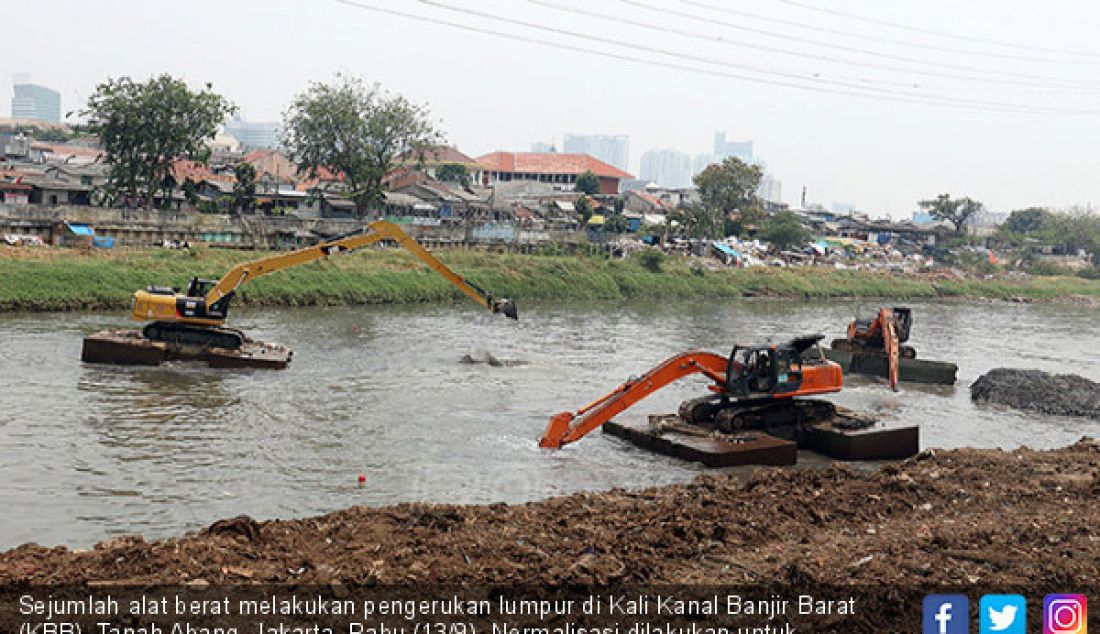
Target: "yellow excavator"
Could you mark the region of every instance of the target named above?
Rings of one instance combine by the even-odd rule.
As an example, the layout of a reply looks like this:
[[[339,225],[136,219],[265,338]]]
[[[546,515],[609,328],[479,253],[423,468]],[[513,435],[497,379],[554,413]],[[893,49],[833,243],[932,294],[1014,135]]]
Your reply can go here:
[[[455,273],[395,224],[381,220],[369,223],[365,232],[343,237],[291,252],[239,264],[218,280],[193,278],[184,294],[173,288],[152,286],[135,292],[132,299],[131,319],[150,323],[141,331],[148,340],[238,350],[247,339],[241,331],[224,326],[230,303],[235,293],[244,283],[266,274],[315,261],[334,253],[349,251],[385,240],[394,241],[415,255],[470,297],[493,313],[500,313],[512,319],[519,318],[514,301],[504,298],[499,299]]]

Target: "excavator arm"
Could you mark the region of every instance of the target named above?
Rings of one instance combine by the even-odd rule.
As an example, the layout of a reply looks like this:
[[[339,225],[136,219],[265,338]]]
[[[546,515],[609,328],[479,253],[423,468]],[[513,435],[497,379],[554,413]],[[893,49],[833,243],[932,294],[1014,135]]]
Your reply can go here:
[[[211,306],[224,297],[234,292],[244,283],[264,275],[317,260],[336,252],[354,250],[387,239],[395,241],[422,260],[431,268],[442,275],[467,295],[492,312],[500,312],[513,319],[518,319],[516,307],[511,300],[494,298],[492,294],[477,287],[455,273],[419,244],[398,226],[385,220],[379,220],[368,224],[368,232],[323,243],[295,251],[239,264],[224,275],[206,294],[204,300],[206,306]]]
[[[692,351],[669,358],[639,378],[628,380],[613,391],[575,412],[562,412],[552,417],[540,441],[540,447],[557,449],[564,445],[578,440],[646,397],[671,383],[684,377],[699,373],[703,374],[720,386],[725,386],[730,359],[708,352]]]
[[[880,320],[882,324],[882,335],[884,346],[888,359],[888,377],[890,386],[893,391],[898,392],[900,355],[900,346],[899,335],[897,331],[897,323],[893,310],[884,307],[880,312]]]

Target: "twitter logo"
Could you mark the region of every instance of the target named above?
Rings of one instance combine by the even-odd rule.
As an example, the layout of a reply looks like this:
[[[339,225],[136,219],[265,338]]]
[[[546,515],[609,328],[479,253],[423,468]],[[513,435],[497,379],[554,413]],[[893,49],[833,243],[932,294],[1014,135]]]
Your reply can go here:
[[[979,634],[995,633],[1000,634],[1026,634],[1026,599],[1020,595],[985,595],[980,599],[979,612]]]

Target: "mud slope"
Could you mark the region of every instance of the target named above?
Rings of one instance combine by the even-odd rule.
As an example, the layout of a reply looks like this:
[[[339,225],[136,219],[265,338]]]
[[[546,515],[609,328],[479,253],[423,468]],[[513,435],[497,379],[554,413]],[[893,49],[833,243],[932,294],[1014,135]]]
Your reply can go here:
[[[1072,588],[1100,577],[1100,541],[1094,530],[1100,523],[1100,444],[1086,438],[1072,447],[1046,452],[969,450],[931,452],[871,474],[836,466],[819,470],[759,470],[745,483],[724,475],[703,476],[689,484],[639,490],[580,494],[522,505],[461,506],[408,504],[385,508],[353,508],[310,519],[258,522],[243,518],[221,521],[201,532],[150,544],[138,537],[112,539],[84,552],[27,545],[0,554],[0,582],[58,583],[114,580],[147,583],[251,581],[406,583],[415,582],[564,584],[600,582],[691,583],[755,583],[779,579],[842,584],[1062,584]]]

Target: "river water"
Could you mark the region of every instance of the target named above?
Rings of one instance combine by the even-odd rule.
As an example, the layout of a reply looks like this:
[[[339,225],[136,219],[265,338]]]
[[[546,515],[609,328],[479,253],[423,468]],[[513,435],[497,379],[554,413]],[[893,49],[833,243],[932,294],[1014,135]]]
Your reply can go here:
[[[455,503],[533,500],[583,489],[643,486],[689,480],[705,468],[645,452],[598,432],[558,452],[538,450],[536,440],[552,413],[577,408],[675,353],[698,347],[728,354],[733,342],[758,342],[812,331],[838,337],[859,308],[869,315],[877,304],[750,301],[671,303],[521,303],[521,322],[512,322],[467,305],[363,307],[238,311],[233,322],[259,340],[286,343],[296,351],[288,371],[214,370],[194,363],[148,368],[89,365],[79,362],[81,337],[104,327],[128,324],[122,314],[8,314],[0,322],[0,550],[27,542],[84,546],[117,534],[139,533],[151,538],[175,535],[242,512],[263,519],[309,516],[359,504],[379,505],[418,500]],[[1007,366],[1077,373],[1100,379],[1099,330],[1095,309],[1077,306],[968,303],[915,303],[912,343],[922,358],[952,360],[961,367],[955,388],[906,386],[896,395],[879,381],[851,376],[836,402],[903,422],[920,423],[922,447],[1058,447],[1100,432],[1100,421],[1039,416],[970,403],[967,386],[988,368]],[[623,416],[673,412],[680,400],[702,393],[705,381],[696,376],[651,397]],[[506,367],[460,364],[461,356],[486,354],[519,364]]]

